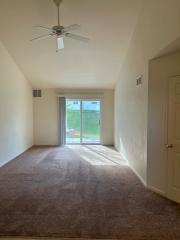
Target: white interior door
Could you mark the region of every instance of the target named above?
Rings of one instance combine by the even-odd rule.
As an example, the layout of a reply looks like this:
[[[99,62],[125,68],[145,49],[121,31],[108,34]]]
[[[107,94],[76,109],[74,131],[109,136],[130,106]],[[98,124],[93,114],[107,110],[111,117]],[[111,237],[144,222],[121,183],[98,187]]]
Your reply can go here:
[[[169,96],[168,117],[168,142],[167,146],[168,150],[168,197],[173,200],[180,203],[180,77],[175,77],[170,79],[169,84]]]

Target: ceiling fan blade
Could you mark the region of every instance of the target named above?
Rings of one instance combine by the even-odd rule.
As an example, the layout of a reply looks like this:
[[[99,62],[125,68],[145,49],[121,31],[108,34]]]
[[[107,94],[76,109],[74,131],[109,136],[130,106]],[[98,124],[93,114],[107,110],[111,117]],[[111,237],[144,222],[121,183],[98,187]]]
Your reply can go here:
[[[69,33],[66,33],[65,36],[73,39],[78,40],[82,42],[86,43],[90,40],[88,38],[81,36]]]
[[[52,28],[47,27],[43,26],[42,26],[36,25],[38,26],[33,26],[33,28],[39,28],[47,30],[52,31]]]
[[[75,24],[68,26],[63,29],[63,32],[67,32],[75,30],[81,27],[79,26],[81,25]]]
[[[50,37],[56,35],[54,34],[45,34],[47,35],[43,35],[32,39],[29,41],[37,41],[49,38]]]
[[[63,37],[57,37],[57,50],[63,49],[64,47],[64,41]]]

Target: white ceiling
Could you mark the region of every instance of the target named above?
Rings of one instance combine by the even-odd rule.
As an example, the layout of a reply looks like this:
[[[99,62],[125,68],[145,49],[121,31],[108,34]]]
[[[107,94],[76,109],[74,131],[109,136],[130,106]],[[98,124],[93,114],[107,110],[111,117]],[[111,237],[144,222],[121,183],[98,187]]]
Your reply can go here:
[[[81,25],[81,29],[74,32],[88,37],[92,40],[87,44],[68,39],[65,40],[65,49],[57,53],[55,39],[48,39],[34,43],[28,41],[35,36],[47,33],[43,30],[36,30],[32,29],[32,25],[40,25],[51,26],[56,25],[56,10],[52,0],[0,0],[0,38],[24,74],[30,81],[34,87],[47,88],[107,88],[113,88],[118,78],[122,62],[126,53],[137,19],[142,0],[64,0],[61,9],[61,21],[64,26],[76,23]]]

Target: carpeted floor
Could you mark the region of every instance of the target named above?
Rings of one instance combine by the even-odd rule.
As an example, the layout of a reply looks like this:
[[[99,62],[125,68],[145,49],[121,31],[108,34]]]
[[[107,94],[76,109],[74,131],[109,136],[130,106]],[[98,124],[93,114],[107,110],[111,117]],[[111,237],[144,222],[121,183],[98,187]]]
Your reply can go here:
[[[135,175],[121,159],[118,153],[111,149],[100,146],[67,146],[60,148],[33,148],[8,164],[0,168],[0,236],[40,236],[96,238],[113,238],[127,240],[170,240],[180,239],[180,206],[145,189]]]

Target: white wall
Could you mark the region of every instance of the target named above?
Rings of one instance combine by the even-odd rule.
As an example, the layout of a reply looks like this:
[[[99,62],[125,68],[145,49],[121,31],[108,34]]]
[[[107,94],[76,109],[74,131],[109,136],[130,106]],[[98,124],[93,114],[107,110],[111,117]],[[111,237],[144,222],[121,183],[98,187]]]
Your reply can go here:
[[[56,96],[55,90],[53,89],[43,89],[42,92],[42,97],[40,98],[34,98],[33,103],[34,101],[34,139],[35,145],[58,145],[58,118],[59,120],[58,113],[58,99]]]
[[[167,121],[168,99],[168,83],[169,79],[173,76],[180,75],[180,52],[176,52],[176,53],[155,59],[150,62],[149,77],[149,92],[148,131],[148,157],[147,178],[147,182],[148,186],[153,187],[157,191],[158,191],[166,196],[167,174],[167,150],[166,146],[167,142]]]
[[[109,145],[113,145],[114,141],[114,90],[74,90],[68,89],[70,90],[54,89],[42,89],[42,98],[34,98],[34,127],[35,145],[59,145],[59,116],[58,102],[57,93],[68,93],[72,94],[75,93],[82,94],[86,93],[91,94],[98,92],[103,92],[102,105],[102,144]]]
[[[115,89],[115,144],[117,149],[121,152],[122,156],[128,160],[130,164],[136,171],[142,179],[146,182],[147,172],[147,120],[148,98],[148,61],[154,57],[159,51],[180,36],[180,0],[144,0],[143,7],[124,62],[120,74],[118,82]],[[136,78],[142,74],[143,76],[143,85],[139,87],[136,87]]]
[[[0,166],[6,163],[33,145],[33,116],[32,93],[32,89],[28,82],[23,75],[0,41]]]

